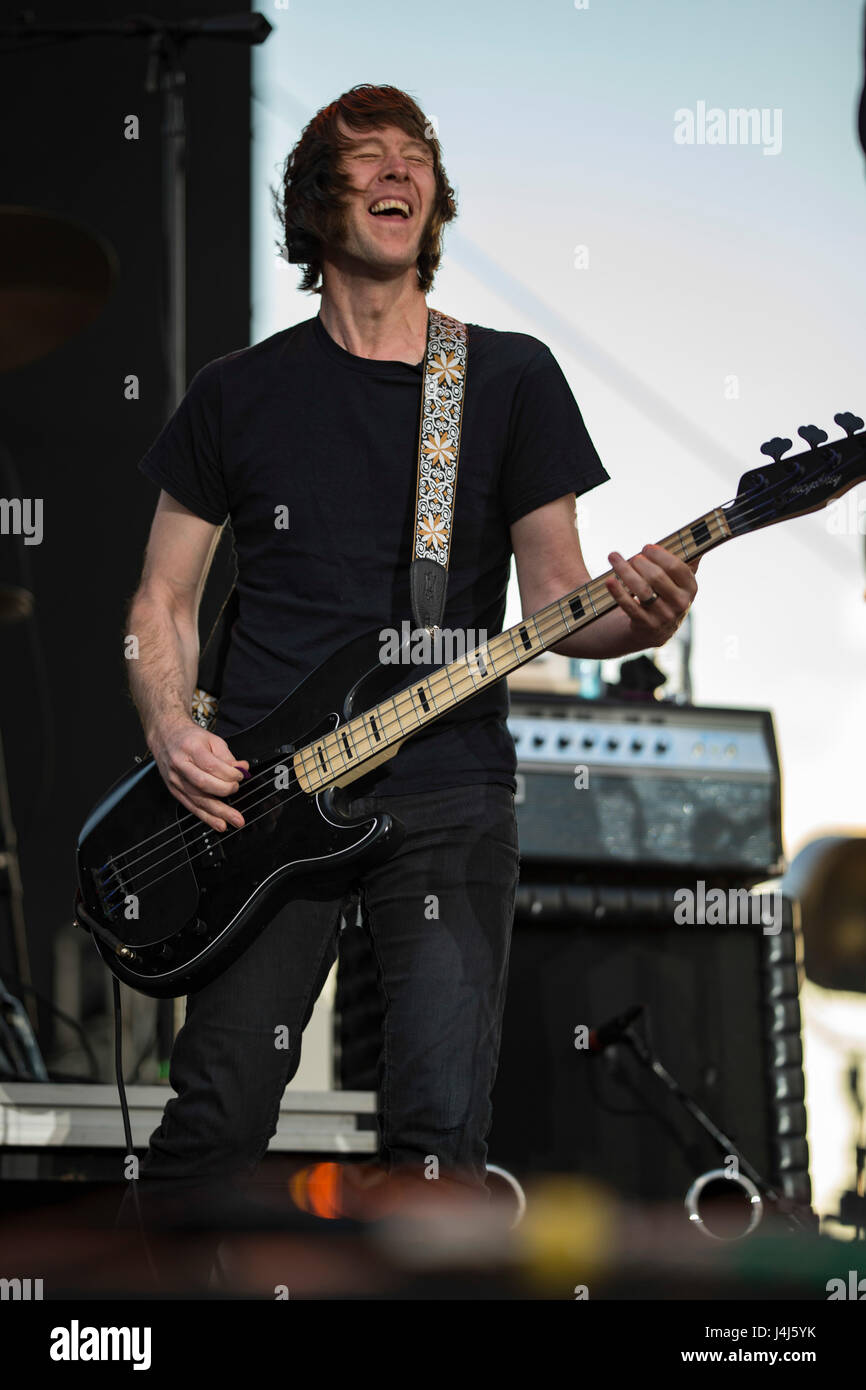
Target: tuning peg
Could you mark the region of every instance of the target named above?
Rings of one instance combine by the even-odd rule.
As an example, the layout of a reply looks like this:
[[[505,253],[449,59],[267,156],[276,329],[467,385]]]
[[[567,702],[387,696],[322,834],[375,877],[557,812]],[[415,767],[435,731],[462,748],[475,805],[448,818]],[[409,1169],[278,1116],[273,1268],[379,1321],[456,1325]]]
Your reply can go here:
[[[849,437],[864,426],[864,420],[850,412],[842,412],[834,416],[834,421],[843,428]]]
[[[765,454],[770,456],[777,462],[781,459],[782,455],[792,447],[792,440],[775,437],[760,446],[760,451]]]
[[[813,425],[799,426],[798,433],[813,449],[817,447],[828,439],[828,434],[819,427]]]

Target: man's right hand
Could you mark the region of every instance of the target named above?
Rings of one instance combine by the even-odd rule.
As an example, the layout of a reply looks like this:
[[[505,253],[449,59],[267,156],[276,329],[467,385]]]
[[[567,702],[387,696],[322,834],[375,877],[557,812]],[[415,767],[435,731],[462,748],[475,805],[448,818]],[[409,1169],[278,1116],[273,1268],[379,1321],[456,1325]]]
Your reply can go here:
[[[235,759],[225,741],[189,719],[181,719],[160,726],[148,737],[148,744],[167,787],[180,803],[205,823],[218,831],[225,831],[227,827],[240,828],[245,824],[242,814],[219,798],[233,795],[244,780],[243,769],[248,769],[248,761]]]

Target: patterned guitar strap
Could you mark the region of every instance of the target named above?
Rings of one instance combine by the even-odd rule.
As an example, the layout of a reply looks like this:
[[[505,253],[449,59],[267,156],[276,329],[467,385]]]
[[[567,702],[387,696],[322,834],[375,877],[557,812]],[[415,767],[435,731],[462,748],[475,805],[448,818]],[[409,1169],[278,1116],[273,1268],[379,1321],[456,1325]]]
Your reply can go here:
[[[441,629],[446,599],[468,355],[468,331],[465,324],[429,308],[427,343],[422,372],[422,394],[419,434],[413,558],[410,567],[410,589],[415,628]],[[231,590],[205,644],[193,704],[193,718],[204,727],[211,727],[217,714],[224,665],[237,606],[237,590]]]
[[[428,312],[427,346],[422,372],[422,397],[419,436],[413,559],[410,568],[410,590],[415,627],[430,630],[441,629],[446,600],[468,356],[468,333],[466,325],[431,308]]]

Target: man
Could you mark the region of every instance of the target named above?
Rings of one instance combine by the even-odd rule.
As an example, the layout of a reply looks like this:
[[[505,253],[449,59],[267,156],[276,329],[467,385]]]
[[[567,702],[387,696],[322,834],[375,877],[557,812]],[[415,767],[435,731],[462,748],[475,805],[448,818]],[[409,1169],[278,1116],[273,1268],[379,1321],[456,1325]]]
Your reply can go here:
[[[421,370],[427,335],[427,297],[441,254],[441,234],[456,212],[436,138],[415,102],[393,87],[359,86],[316,114],[286,162],[281,205],[290,257],[305,266],[302,287],[322,295],[318,316],[207,365],[140,466],[162,488],[128,628],[140,638],[130,682],[149,745],[168,787],[182,805],[220,832],[245,823],[230,799],[245,775],[232,753],[232,735],[265,715],[330,653],[359,633],[410,619],[409,568],[412,551]],[[508,694],[500,682],[408,742],[395,758],[352,786],[353,810],[390,809],[406,828],[405,840],[390,860],[365,874],[361,886],[387,1007],[378,1088],[381,1157],[389,1170],[441,1176],[482,1192],[519,860],[513,807],[515,754],[505,721]],[[464,418],[444,628],[501,631],[511,551],[516,561],[523,611],[527,615],[588,580],[575,523],[575,496],[607,479],[564,378],[548,349],[531,336],[470,326]],[[301,1034],[336,953],[341,902],[293,901],[226,972],[188,999],[186,1020],[171,1055],[174,1090],[142,1168],[144,1187],[168,1192],[193,1180],[221,1181],[253,1170],[274,1131],[282,1092],[298,1067]],[[573,656],[609,657],[660,645],[674,633],[697,590],[692,568],[655,547],[629,560],[613,552],[615,610],[556,648]],[[225,667],[218,722],[207,732],[190,718],[198,661],[197,605],[220,530],[230,515],[238,557],[238,614]],[[288,1030],[289,1050],[274,1047],[279,1025]]]

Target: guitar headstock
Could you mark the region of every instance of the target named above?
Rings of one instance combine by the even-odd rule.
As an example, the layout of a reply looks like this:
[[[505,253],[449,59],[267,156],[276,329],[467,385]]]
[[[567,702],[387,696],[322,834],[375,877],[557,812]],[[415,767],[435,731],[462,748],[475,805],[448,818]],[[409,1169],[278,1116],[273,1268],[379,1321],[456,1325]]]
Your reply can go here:
[[[838,440],[828,444],[826,432],[814,425],[803,426],[797,431],[810,447],[789,458],[782,457],[793,446],[790,439],[775,438],[760,446],[771,462],[742,474],[735,499],[723,507],[732,534],[741,535],[781,521],[822,509],[831,501],[866,479],[866,434],[863,419],[849,412],[834,415],[834,420],[846,433]]]

